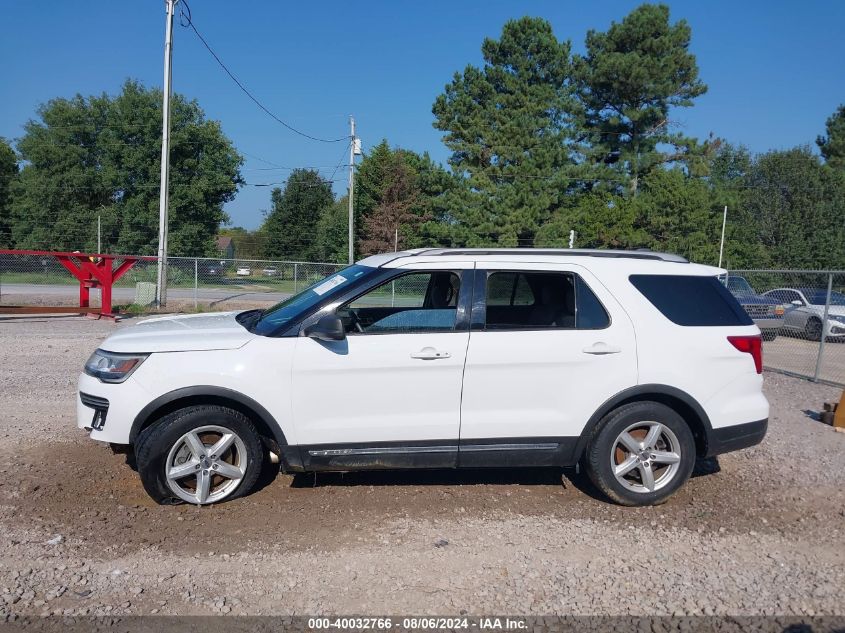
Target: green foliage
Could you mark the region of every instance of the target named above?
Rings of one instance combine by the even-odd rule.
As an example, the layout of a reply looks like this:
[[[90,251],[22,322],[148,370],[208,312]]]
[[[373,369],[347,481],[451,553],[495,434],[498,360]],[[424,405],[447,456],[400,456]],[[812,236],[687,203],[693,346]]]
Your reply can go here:
[[[691,29],[684,19],[670,25],[668,6],[644,4],[634,10],[619,23],[613,23],[606,32],[589,31],[586,38],[586,56],[577,58],[575,63],[580,97],[583,103],[585,131],[589,136],[591,146],[587,153],[589,159],[597,163],[614,163],[616,171],[628,181],[631,193],[636,193],[641,178],[660,165],[682,161],[694,167],[700,166],[703,148],[693,139],[671,132],[669,113],[671,107],[690,107],[695,99],[708,89],[699,79],[695,56],[689,52]],[[660,145],[670,145],[673,149],[669,152],[661,151]]]
[[[18,175],[17,157],[13,149],[4,139],[0,138],[0,247],[8,247],[11,243],[11,228],[10,224],[11,202],[11,188]]]
[[[425,215],[421,214],[421,193],[418,182],[418,175],[400,151],[392,154],[391,160],[386,166],[384,176],[385,184],[378,203],[364,219],[366,238],[359,243],[359,249],[364,254],[372,254],[405,248],[409,234],[416,234],[419,225],[428,219]]]
[[[325,208],[318,222],[316,243],[317,247],[317,257],[319,261],[340,263],[348,261],[348,197],[344,196],[332,204]]]
[[[816,141],[824,158],[829,166],[836,169],[845,170],[845,104],[839,106],[835,113],[828,118],[826,122],[826,136],[819,136]]]
[[[845,266],[845,172],[827,167],[806,146],[783,151],[773,151],[758,157],[747,180],[751,191],[744,201],[751,218],[758,228],[760,242],[767,253],[771,267],[811,269],[838,268]]]
[[[486,39],[482,46],[484,67],[467,66],[462,74],[457,72],[433,105],[436,128],[445,132],[444,141],[452,153],[450,163],[455,173],[465,177],[466,190],[456,193],[460,204],[453,206],[453,217],[461,226],[457,231],[468,245],[531,246],[537,230],[560,204],[570,178],[578,174],[573,155],[573,134],[569,122],[576,107],[571,80],[570,43],[556,40],[548,21],[526,17],[506,22],[500,40]]]
[[[318,250],[315,238],[319,219],[334,202],[331,184],[322,179],[316,170],[298,169],[291,172],[284,189],[276,188],[271,192],[272,208],[268,214],[262,228],[267,236],[264,252],[264,257],[309,261],[317,259]]]
[[[235,256],[240,259],[261,259],[264,255],[264,248],[267,238],[265,231],[261,228],[254,231],[249,231],[241,226],[221,228],[219,232],[220,236],[231,237],[234,245],[235,252]]]
[[[633,197],[605,192],[595,192],[575,197],[572,206],[563,210],[547,225],[542,228],[538,240],[538,245],[564,247],[568,244],[570,228],[576,231],[576,246],[587,248],[648,248],[679,253],[696,261],[716,264],[718,250],[718,231],[721,217],[714,213],[711,190],[705,181],[691,177],[679,169],[667,170],[656,170],[644,178],[639,196]]]
[[[409,150],[399,148],[391,149],[385,138],[362,159],[357,171],[355,188],[356,240],[358,254],[376,252],[380,250],[394,250],[395,229],[399,229],[399,241],[402,248],[410,248],[427,245],[432,242],[431,231],[448,223],[452,207],[447,199],[447,194],[454,188],[461,186],[462,181],[432,161],[428,154],[419,155]],[[400,213],[399,205],[405,207]]]
[[[17,247],[92,251],[97,247],[97,214],[101,214],[104,249],[122,253],[153,254],[157,249],[161,135],[161,91],[128,80],[118,96],[105,95],[52,100],[38,110],[39,119],[29,121],[17,146],[24,163],[15,191],[12,213],[12,236]],[[169,252],[174,255],[212,254],[219,225],[228,219],[222,205],[233,199],[241,179],[239,169],[243,161],[222,131],[218,122],[206,120],[200,105],[177,94],[172,98],[172,116],[169,227]]]
[[[569,201],[569,205],[558,212],[553,219],[539,230],[535,246],[563,248],[569,245],[570,230],[576,230],[575,246],[579,248],[633,248],[644,247],[648,241],[648,236],[642,231],[634,228],[637,220],[635,208],[623,196],[604,191],[594,191],[575,196]]]

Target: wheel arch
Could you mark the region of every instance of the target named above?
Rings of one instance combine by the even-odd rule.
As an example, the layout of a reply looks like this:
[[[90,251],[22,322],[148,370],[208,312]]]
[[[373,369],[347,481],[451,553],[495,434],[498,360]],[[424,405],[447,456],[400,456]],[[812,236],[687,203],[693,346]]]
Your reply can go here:
[[[573,461],[580,461],[588,443],[600,421],[608,414],[622,405],[638,402],[657,402],[665,405],[677,412],[687,423],[692,431],[696,446],[696,452],[699,457],[705,457],[708,453],[712,427],[708,416],[697,400],[687,393],[674,387],[658,384],[645,384],[627,389],[615,395],[603,403],[587,422],[576,446]]]
[[[260,404],[242,393],[221,387],[209,386],[194,386],[175,390],[158,397],[142,409],[133,422],[128,443],[134,444],[141,431],[165,415],[177,410],[194,405],[213,404],[227,407],[240,412],[250,418],[261,435],[274,444],[271,448],[276,452],[288,445],[281,427],[272,415]]]

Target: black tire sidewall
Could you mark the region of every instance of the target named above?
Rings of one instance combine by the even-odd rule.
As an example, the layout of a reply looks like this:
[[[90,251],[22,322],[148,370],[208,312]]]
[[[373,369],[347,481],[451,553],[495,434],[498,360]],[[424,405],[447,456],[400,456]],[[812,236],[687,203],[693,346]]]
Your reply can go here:
[[[167,455],[174,444],[186,433],[193,429],[210,425],[220,426],[229,429],[239,436],[244,443],[247,453],[247,468],[243,478],[236,489],[220,502],[224,502],[247,494],[254,486],[262,470],[264,456],[261,441],[255,428],[248,418],[239,412],[221,406],[201,405],[179,410],[164,417],[149,427],[145,428],[139,436],[136,445],[136,457],[140,476],[146,492],[158,503],[187,503],[171,491],[166,480],[165,471]]]
[[[815,341],[820,341],[823,328],[820,320],[813,317],[808,320],[805,329],[805,333],[808,340]]]
[[[647,505],[656,505],[664,502],[689,479],[695,464],[696,456],[696,448],[694,438],[689,426],[679,414],[668,406],[654,402],[639,402],[623,406],[608,415],[601,421],[588,446],[586,457],[587,474],[596,486],[612,500],[620,504],[632,506]],[[647,421],[657,421],[669,428],[679,440],[681,455],[680,468],[672,481],[662,488],[650,493],[640,493],[629,490],[617,481],[610,464],[610,453],[614,446],[616,439],[623,430],[632,424]]]

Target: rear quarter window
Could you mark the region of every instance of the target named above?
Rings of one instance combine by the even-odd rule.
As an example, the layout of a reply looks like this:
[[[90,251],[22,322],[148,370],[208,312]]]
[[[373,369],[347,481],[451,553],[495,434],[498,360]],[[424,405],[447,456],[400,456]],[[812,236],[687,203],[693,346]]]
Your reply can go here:
[[[730,292],[716,277],[676,275],[630,275],[630,281],[664,316],[674,323],[683,326],[740,326],[753,325],[753,322]]]

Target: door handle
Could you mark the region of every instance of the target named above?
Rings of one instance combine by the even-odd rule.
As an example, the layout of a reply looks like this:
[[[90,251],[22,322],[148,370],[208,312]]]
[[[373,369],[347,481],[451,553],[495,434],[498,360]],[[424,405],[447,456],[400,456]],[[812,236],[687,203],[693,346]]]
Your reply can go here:
[[[583,353],[595,355],[604,355],[620,353],[622,351],[620,347],[611,346],[604,342],[599,341],[592,345],[583,349]]]
[[[428,360],[432,360],[448,358],[451,356],[449,352],[439,351],[432,347],[425,347],[418,352],[412,353],[411,352],[410,357],[415,359]]]

